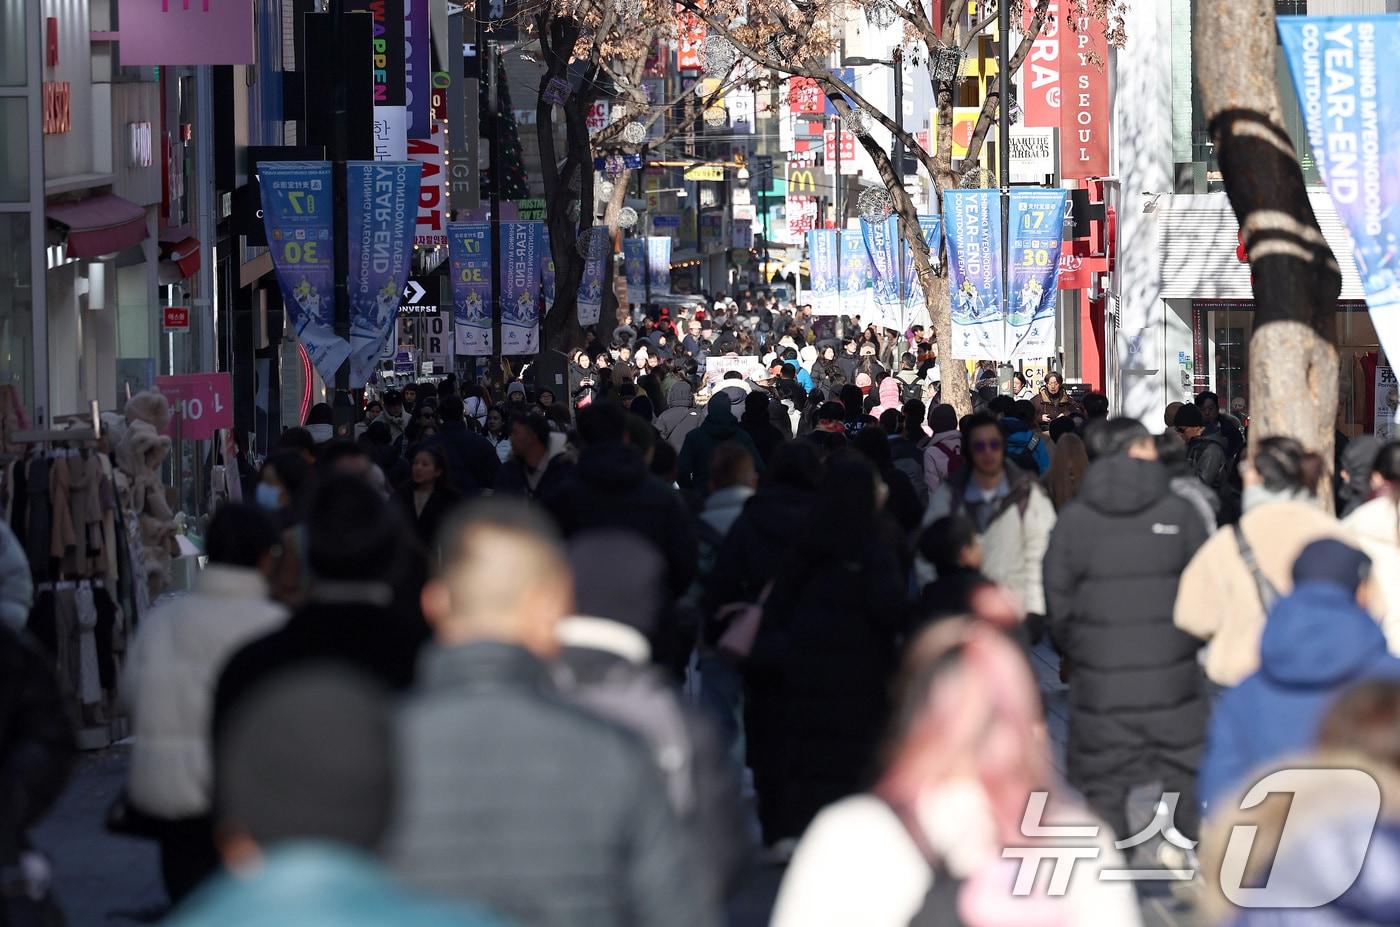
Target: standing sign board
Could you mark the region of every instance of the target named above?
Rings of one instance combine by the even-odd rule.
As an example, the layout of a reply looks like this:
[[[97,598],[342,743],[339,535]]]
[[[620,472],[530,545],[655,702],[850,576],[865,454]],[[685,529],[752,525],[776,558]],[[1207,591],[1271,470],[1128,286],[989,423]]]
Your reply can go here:
[[[189,375],[156,377],[156,388],[169,401],[172,411],[171,422],[165,433],[178,440],[207,440],[213,438],[216,430],[233,428],[232,378],[227,372]]]

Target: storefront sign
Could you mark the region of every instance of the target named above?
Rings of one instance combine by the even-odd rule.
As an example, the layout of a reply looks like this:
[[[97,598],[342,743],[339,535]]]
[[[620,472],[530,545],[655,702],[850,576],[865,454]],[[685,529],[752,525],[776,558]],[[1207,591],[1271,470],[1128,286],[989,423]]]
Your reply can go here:
[[[837,132],[827,130],[824,134],[825,150],[825,165],[827,173],[833,173],[839,163],[841,175],[852,176],[858,173],[856,161],[856,137],[854,133],[845,131],[840,132],[840,146],[838,151],[836,140]]]
[[[1011,254],[1006,337],[1007,357],[1012,360],[1049,357],[1056,353],[1055,333],[1058,296],[1057,284],[1067,190],[1031,190],[1019,189],[1010,193],[1010,241],[1008,245]]]
[[[373,84],[375,160],[401,161],[407,159],[408,117],[406,103],[406,58],[404,0],[346,0],[346,13],[365,12],[373,16],[371,71]]]
[[[786,199],[786,214],[788,241],[800,244],[803,235],[815,228],[818,209],[816,197],[809,195],[798,195],[789,193]]]
[[[119,0],[120,59],[123,66],[222,65],[249,65],[254,63],[253,34],[255,5],[244,0]]]
[[[538,353],[539,347],[541,257],[540,252],[543,239],[543,223],[538,221],[508,221],[500,224],[501,252],[501,322],[503,355],[525,355]]]
[[[732,131],[736,134],[753,134],[756,128],[755,97],[753,90],[738,89],[730,91],[726,96],[730,124]]]
[[[545,199],[540,197],[507,201],[513,205],[516,211],[516,218],[523,221],[544,221],[547,217],[547,208]]]
[[[409,277],[404,286],[397,313],[400,318],[407,317],[428,316],[440,310],[437,278],[427,278]]]
[[[162,329],[167,332],[187,332],[190,328],[190,310],[188,306],[167,306],[162,309]]]
[[[706,25],[699,15],[689,12],[684,12],[680,14],[679,29],[679,37],[677,51],[677,69],[683,71],[697,71],[702,68],[706,33]]]
[[[1060,0],[1050,0],[1046,16],[1041,30],[1033,42],[1022,73],[1022,88],[1023,124],[1028,127],[1051,128],[1059,127],[1062,98],[1061,81],[1061,50],[1066,22],[1060,11]],[[1028,33],[1035,15],[1035,5],[1026,5],[1024,13],[1023,32]]]
[[[814,78],[793,77],[788,79],[788,92],[790,112],[794,114],[803,114],[818,115],[823,113],[826,105],[826,99],[821,87]]]
[[[815,315],[840,315],[839,241],[837,230],[821,229],[808,232],[808,256],[811,286],[810,301]]]
[[[447,178],[445,171],[445,150],[447,143],[445,125],[433,119],[431,136],[425,140],[411,139],[407,141],[407,159],[421,164],[421,183],[419,189],[413,244],[422,247],[439,247],[447,244],[446,230],[448,205],[445,198]]]
[[[1400,407],[1400,389],[1394,368],[1382,365],[1376,368],[1375,379],[1375,426],[1374,431],[1376,438],[1384,443],[1396,438],[1396,427],[1397,407]]]
[[[1010,140],[1010,173],[1012,183],[1044,183],[1046,177],[1055,174],[1055,159],[1054,130],[1050,128],[1012,128]]]
[[[1074,5],[1074,29],[1064,31],[1061,62],[1064,90],[1060,114],[1061,176],[1066,179],[1081,179],[1106,176],[1109,172],[1109,136],[1110,132],[1108,80],[1106,70],[1109,53],[1104,24],[1098,17],[1079,9]]]
[[[71,83],[66,81],[58,82],[42,82],[43,110],[42,133],[47,135],[68,133],[71,129],[71,100],[72,96]]]
[[[391,333],[409,273],[421,168],[416,162],[351,162],[347,165],[348,287],[351,356],[350,387],[356,389],[368,382],[376,366],[378,356]]]
[[[432,131],[430,116],[430,99],[433,87],[433,76],[431,72],[430,0],[402,0],[404,9],[404,86],[408,139],[427,139]]]
[[[610,106],[609,101],[599,100],[590,105],[586,118],[586,128],[590,133],[602,130],[609,124]]]
[[[216,430],[233,428],[232,377],[226,372],[175,376],[161,376],[156,378],[156,388],[170,403],[172,413],[171,422],[164,433],[178,440],[208,440],[214,438]]]
[[[999,190],[948,190],[944,195],[944,214],[948,255],[948,269],[955,356],[966,359],[1004,360],[1004,318],[1001,293],[1001,230]]]
[[[486,356],[492,354],[491,267],[490,228],[488,223],[448,224],[449,255],[453,301],[453,312],[456,334],[456,354],[469,356]]]

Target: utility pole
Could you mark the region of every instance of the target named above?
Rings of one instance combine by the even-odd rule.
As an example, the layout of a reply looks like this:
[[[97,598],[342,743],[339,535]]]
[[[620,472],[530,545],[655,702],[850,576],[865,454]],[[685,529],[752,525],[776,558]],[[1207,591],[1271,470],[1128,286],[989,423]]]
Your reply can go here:
[[[488,145],[488,167],[491,184],[489,199],[490,217],[492,344],[492,378],[499,383],[503,376],[501,284],[500,272],[501,262],[501,189],[502,183],[499,147],[501,128],[497,121],[499,88],[497,61],[499,51],[496,41],[479,42],[479,50],[484,54],[483,63],[486,73],[488,92],[487,108],[491,118]],[[477,0],[478,39],[482,38],[482,24],[489,10],[483,8],[489,0]]]
[[[651,293],[651,258],[649,237],[644,234],[641,238],[643,245],[644,267],[644,297],[643,314],[648,313],[650,309]],[[644,161],[643,166],[636,172],[636,194],[639,199],[644,198],[643,176],[645,172]],[[698,228],[698,212],[697,214],[697,230]]]
[[[892,142],[893,167],[897,183],[902,191],[904,187],[902,131],[903,133],[903,84],[902,65],[903,53],[901,47],[896,46],[892,55],[893,64],[895,121],[899,131],[895,135]],[[898,294],[900,309],[900,318],[904,319],[905,284],[904,277],[904,267],[905,243],[901,233],[896,236],[897,246],[897,264]],[[1003,0],[1001,7],[1009,9],[1009,4]]]
[[[1010,182],[1009,162],[1010,158],[1009,134],[1010,118],[1008,74],[1009,66],[1010,3],[1004,1],[999,4],[999,66],[998,83],[999,135],[998,158],[1000,196],[1001,240],[1001,287],[1003,312],[1007,311],[1009,301],[1010,269],[1010,210],[1009,206]]]
[[[344,26],[345,12],[343,0],[331,0],[329,8],[331,41],[333,45],[336,75],[332,97],[331,139],[328,153],[332,164],[333,196],[334,333],[348,345],[350,341],[350,328],[348,286],[348,227],[347,158],[349,146],[347,66],[344,51]],[[353,424],[354,411],[350,396],[350,358],[349,353],[336,371],[332,404],[333,422],[337,431]]]

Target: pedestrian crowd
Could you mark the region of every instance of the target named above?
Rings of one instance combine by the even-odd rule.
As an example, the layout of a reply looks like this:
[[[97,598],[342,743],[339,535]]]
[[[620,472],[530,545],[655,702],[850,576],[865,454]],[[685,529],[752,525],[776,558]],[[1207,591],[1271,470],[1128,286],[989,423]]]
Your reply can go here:
[[[222,505],[203,532],[207,564],[186,594],[165,598],[140,624],[123,672],[134,738],[128,783],[106,826],[158,842],[172,925],[714,925],[755,867],[786,866],[771,923],[778,925],[1134,925],[1141,922],[1136,887],[1111,870],[1201,871],[1200,910],[1234,926],[1396,923],[1400,820],[1400,444],[1356,437],[1327,462],[1291,437],[1248,437],[1248,419],[1207,393],[1167,409],[1162,436],[1050,372],[1038,386],[1019,373],[999,387],[995,367],[942,369],[922,328],[899,334],[777,307],[718,302],[713,311],[645,316],[576,351],[558,382],[418,383],[374,396],[350,429],[319,406],[246,476],[249,503]],[[73,733],[42,655],[24,633],[23,551],[0,525],[0,854],[9,922],[49,875],[25,834],[56,800],[75,760]],[[1319,842],[1284,841],[1282,819],[1249,818],[1241,797],[1268,769],[1301,765],[1362,769],[1382,788],[1378,822],[1360,875],[1323,911],[1254,911],[1224,904],[1220,876],[1230,825],[1252,820],[1299,883],[1319,879],[1365,798],[1340,792],[1306,822]],[[1019,857],[1065,844],[1038,826],[1090,826],[1072,878],[1057,887],[1047,865],[1019,891]],[[1053,745],[1041,692],[1068,688],[1064,755]],[[942,378],[968,374],[975,408],[963,417],[942,400]],[[1251,857],[1245,876],[1263,882],[1270,860]]]

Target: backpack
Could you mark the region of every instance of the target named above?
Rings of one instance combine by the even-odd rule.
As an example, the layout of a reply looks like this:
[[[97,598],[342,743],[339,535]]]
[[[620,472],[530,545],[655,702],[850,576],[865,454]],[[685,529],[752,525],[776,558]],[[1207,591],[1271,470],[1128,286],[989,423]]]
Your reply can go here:
[[[1007,459],[1034,475],[1040,475],[1040,468],[1036,454],[1041,442],[1040,434],[1033,429],[1025,432],[1017,432],[1007,436],[1006,441],[1006,453]],[[1020,435],[1028,435],[1018,450],[1014,447],[1013,442],[1020,443]]]
[[[931,446],[943,454],[947,460],[947,476],[950,478],[963,469],[965,464],[960,439],[956,444],[951,446],[946,443],[931,443]]]

